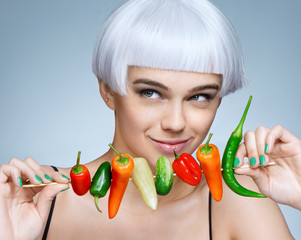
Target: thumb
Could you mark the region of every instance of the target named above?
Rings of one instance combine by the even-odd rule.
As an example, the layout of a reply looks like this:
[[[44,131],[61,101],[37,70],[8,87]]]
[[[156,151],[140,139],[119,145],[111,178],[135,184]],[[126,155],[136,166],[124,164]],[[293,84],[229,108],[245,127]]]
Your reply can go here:
[[[65,190],[69,189],[69,184],[54,184],[56,185],[51,185],[44,187],[44,189],[40,191],[38,197],[36,205],[37,209],[37,210],[40,214],[41,218],[44,220],[46,220],[49,214],[51,204],[56,195],[62,191]]]
[[[268,179],[267,174],[265,170],[265,168],[258,167],[256,168],[252,168],[247,165],[244,165],[240,167],[235,169],[234,171],[236,174],[243,175],[251,177],[261,192],[266,192],[268,184]]]
[[[234,168],[234,172],[237,174],[242,175],[246,175],[252,177],[258,175],[259,169],[259,168],[255,167],[257,168],[253,167],[251,168],[247,162],[244,163],[244,164],[239,167]]]
[[[259,167],[254,168],[254,167],[251,168],[248,163],[244,163],[243,165],[234,169],[235,174],[241,175],[245,175],[251,177],[254,181],[263,177],[262,174],[262,169],[258,168]]]

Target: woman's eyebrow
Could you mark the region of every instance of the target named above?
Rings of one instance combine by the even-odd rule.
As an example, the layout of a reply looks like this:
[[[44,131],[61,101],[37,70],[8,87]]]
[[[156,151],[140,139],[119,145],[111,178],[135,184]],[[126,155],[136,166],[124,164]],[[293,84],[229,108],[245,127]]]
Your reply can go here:
[[[189,89],[189,93],[192,93],[200,91],[209,89],[213,89],[218,91],[220,88],[221,87],[217,84],[205,84],[207,85],[203,85],[195,87],[190,90]]]
[[[165,90],[169,90],[169,88],[163,84],[159,82],[148,79],[135,79],[137,80],[133,81],[134,86],[136,84],[145,84],[153,86],[158,87]]]

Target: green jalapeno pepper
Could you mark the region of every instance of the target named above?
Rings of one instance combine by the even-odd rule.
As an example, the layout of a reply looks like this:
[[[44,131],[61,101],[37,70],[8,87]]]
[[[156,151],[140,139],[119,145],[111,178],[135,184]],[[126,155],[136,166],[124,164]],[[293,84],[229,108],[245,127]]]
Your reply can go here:
[[[161,157],[159,157],[156,164],[156,177],[155,184],[156,190],[158,195],[165,195],[169,193],[173,184],[173,168],[171,163],[169,159],[163,156]]]
[[[237,127],[232,133],[227,143],[223,156],[222,161],[222,165],[223,171],[222,175],[225,182],[230,189],[236,193],[242,196],[251,197],[265,198],[266,196],[262,194],[249,190],[240,185],[235,178],[234,174],[233,167],[235,156],[242,138],[242,131],[244,122],[250,105],[252,100],[252,96],[250,96],[249,100],[246,107],[242,117]]]
[[[101,212],[102,212],[99,207],[98,205],[98,201],[100,197],[104,197],[110,187],[111,183],[111,164],[107,161],[101,164],[97,170],[93,178],[92,177],[92,181],[90,189],[90,194],[95,197],[94,198],[95,205],[98,211]]]

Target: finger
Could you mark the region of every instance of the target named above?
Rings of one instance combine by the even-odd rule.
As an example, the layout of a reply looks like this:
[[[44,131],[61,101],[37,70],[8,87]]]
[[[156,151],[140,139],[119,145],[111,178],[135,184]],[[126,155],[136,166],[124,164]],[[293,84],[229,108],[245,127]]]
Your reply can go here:
[[[251,131],[248,131],[244,136],[244,142],[246,147],[247,155],[249,160],[249,164],[251,168],[257,168],[259,165],[259,154],[258,156],[256,141],[255,132]]]
[[[60,183],[68,183],[70,182],[70,178],[64,174],[63,174],[60,172],[54,171],[54,170],[50,172],[47,172],[49,176],[53,179],[53,181]]]
[[[26,182],[26,184],[22,186],[25,187],[31,187],[33,192],[37,193],[41,191],[44,187],[48,185],[59,184],[69,184],[70,182],[70,178],[60,172],[56,171],[54,171],[54,169],[49,166],[42,166],[44,167],[44,171],[51,177],[53,181],[49,183],[45,183],[33,184]]]
[[[42,219],[45,221],[47,218],[50,210],[51,204],[55,196],[61,192],[65,190],[69,189],[69,184],[58,184],[54,185],[51,185],[43,188],[43,190],[41,190],[38,196],[37,203],[36,205]]]
[[[266,138],[270,130],[268,128],[264,127],[258,127],[255,132],[256,141],[258,156],[259,154],[259,164],[260,166],[264,166],[268,165],[269,161],[269,157],[265,153]]]
[[[25,163],[34,170],[35,174],[35,178],[37,179],[39,183],[48,183],[53,181],[53,179],[47,174],[46,173],[40,164],[35,160],[31,157],[29,157],[25,159],[24,162]]]
[[[244,163],[241,167],[238,168],[234,168],[236,169],[234,170],[236,174],[249,176],[253,178],[257,178],[262,175],[262,168],[254,168],[250,167],[248,163]]]
[[[21,173],[21,177],[24,181],[24,179],[29,179],[30,182],[34,184],[40,184],[41,182],[37,176],[34,170],[27,164],[25,162],[15,158],[14,158],[9,161],[9,165],[13,166],[19,169],[20,173]]]
[[[41,166],[46,174],[51,177],[54,182],[63,183],[68,183],[70,182],[70,178],[68,174],[66,173],[61,173],[59,169],[53,170],[55,169],[51,166]]]
[[[281,126],[280,125],[276,125],[278,126],[273,127],[269,133],[266,138],[266,145],[265,150],[266,154],[270,154],[272,151],[274,147],[276,141],[279,140],[284,143],[288,143],[295,140],[299,139],[290,132]]]
[[[7,164],[2,164],[0,168],[0,183],[4,183],[10,180],[8,179],[11,179],[16,186],[22,186],[22,181],[20,176],[21,174],[19,169],[11,165]]]
[[[48,166],[41,166],[46,174],[47,175],[52,179],[52,183],[53,182],[59,183],[59,185],[64,184],[69,184],[70,182],[70,178],[67,176],[58,171],[55,171],[52,167]],[[40,185],[38,185],[32,188],[33,193],[34,192],[37,193],[41,191],[41,190],[45,188],[45,184],[43,187],[37,187]],[[27,185],[28,186],[31,184]]]
[[[236,153],[233,166],[234,168],[238,168],[242,166],[244,162],[244,158],[246,157],[247,152],[246,147],[244,142],[240,144]]]

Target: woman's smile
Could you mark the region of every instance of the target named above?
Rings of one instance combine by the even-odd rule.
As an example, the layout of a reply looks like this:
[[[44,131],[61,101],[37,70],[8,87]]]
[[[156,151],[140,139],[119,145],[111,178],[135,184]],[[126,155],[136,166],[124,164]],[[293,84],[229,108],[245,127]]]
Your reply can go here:
[[[173,154],[174,150],[175,151],[178,153],[182,152],[182,151],[188,144],[190,139],[188,137],[188,139],[170,140],[159,140],[151,138],[150,138],[154,144],[157,149],[162,152],[163,155],[168,155]]]

